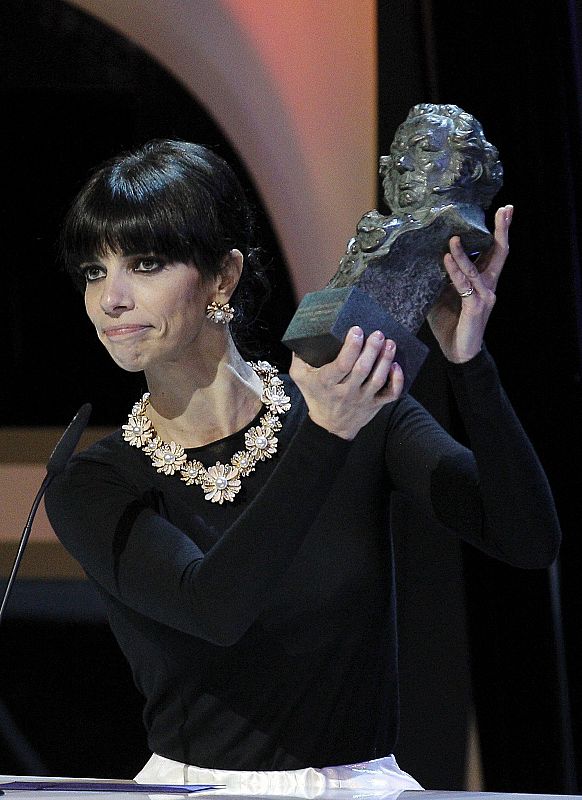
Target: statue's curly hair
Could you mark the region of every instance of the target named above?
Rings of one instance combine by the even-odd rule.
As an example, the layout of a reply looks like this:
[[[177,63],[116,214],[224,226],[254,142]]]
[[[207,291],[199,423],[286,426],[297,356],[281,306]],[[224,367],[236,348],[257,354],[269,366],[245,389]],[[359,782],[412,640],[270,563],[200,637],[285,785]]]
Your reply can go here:
[[[484,208],[488,208],[503,182],[503,168],[499,158],[498,149],[485,139],[482,126],[476,118],[459,107],[451,104],[420,103],[411,108],[405,122],[410,122],[423,117],[449,118],[453,124],[451,139],[451,145],[465,156],[461,178],[461,186],[464,182],[469,187],[472,183],[478,192],[480,205]]]

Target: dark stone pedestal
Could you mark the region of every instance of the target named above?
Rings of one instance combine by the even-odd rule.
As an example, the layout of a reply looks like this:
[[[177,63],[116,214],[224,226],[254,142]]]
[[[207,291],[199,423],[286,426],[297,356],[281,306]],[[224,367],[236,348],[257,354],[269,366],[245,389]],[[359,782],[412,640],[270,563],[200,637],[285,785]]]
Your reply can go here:
[[[428,351],[427,347],[374,300],[358,288],[352,287],[330,288],[307,294],[301,302],[282,340],[285,345],[295,352],[306,362],[317,367],[330,362],[336,357],[350,328],[358,324],[367,336],[378,329],[397,343],[396,359],[402,368],[405,378],[404,391],[407,391],[419,370]]]

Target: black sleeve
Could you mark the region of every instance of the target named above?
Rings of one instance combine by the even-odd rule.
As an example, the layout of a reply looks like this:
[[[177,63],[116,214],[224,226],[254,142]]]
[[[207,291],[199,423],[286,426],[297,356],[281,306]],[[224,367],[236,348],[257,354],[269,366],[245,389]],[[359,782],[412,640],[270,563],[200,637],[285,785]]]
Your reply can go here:
[[[213,547],[205,555],[187,535],[143,503],[126,478],[116,473],[111,464],[77,458],[66,472],[55,480],[47,493],[46,506],[50,521],[64,545],[98,584],[129,607],[162,623],[220,645],[231,645],[240,638],[257,617],[301,544],[330,489],[329,473],[341,469],[351,444],[327,432],[307,418],[302,423],[261,491]]]
[[[537,457],[500,384],[496,368],[490,355],[484,350],[466,364],[448,364],[447,369],[460,414],[470,442],[470,451],[455,441],[416,403],[409,403],[395,417],[387,438],[386,461],[390,476],[396,487],[408,493],[443,524],[485,552],[512,565],[528,568],[540,568],[550,565],[558,553],[561,535],[553,500],[546,477]]]

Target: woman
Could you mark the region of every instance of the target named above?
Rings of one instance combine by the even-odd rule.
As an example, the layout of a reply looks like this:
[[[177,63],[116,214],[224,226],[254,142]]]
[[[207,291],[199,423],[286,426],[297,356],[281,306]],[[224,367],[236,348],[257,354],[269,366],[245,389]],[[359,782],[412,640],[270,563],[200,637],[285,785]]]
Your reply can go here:
[[[480,274],[453,237],[444,262],[452,284],[431,316],[473,452],[455,443],[411,397],[401,398],[403,379],[392,342],[378,332],[365,339],[359,327],[351,329],[336,360],[316,370],[295,357],[289,376],[279,377],[267,362],[245,363],[234,343],[228,326],[249,269],[250,217],[241,188],[229,167],[210,150],[182,142],[160,141],[112,161],[96,172],[77,198],[66,220],[63,239],[67,268],[83,286],[87,312],[109,354],[125,370],[145,372],[149,394],[137,400],[121,430],[77,456],[47,494],[47,509],[54,529],[102,593],[112,627],[145,700],[144,719],[153,756],[137,779],[144,781],[220,783],[238,791],[318,793],[322,786],[364,775],[382,777],[385,787],[418,788],[387,756],[394,750],[398,720],[393,568],[387,517],[391,491],[404,490],[454,532],[489,554],[523,567],[544,567],[555,558],[560,536],[547,481],[503,392],[482,338],[505,257],[512,207],[496,212],[495,243]]]

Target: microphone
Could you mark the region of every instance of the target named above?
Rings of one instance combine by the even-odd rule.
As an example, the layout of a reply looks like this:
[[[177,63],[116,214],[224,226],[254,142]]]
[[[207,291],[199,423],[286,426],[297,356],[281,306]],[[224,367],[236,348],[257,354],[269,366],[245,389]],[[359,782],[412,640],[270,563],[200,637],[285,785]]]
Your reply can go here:
[[[63,434],[52,452],[47,464],[47,476],[51,480],[64,470],[74,451],[88,423],[92,410],[91,404],[86,403],[79,410]]]
[[[79,410],[63,434],[52,452],[47,464],[45,477],[35,498],[21,537],[17,553],[0,606],[0,624],[25,549],[39,504],[47,488],[54,478],[64,470],[74,451],[88,423],[92,410],[91,404],[86,403]]]

